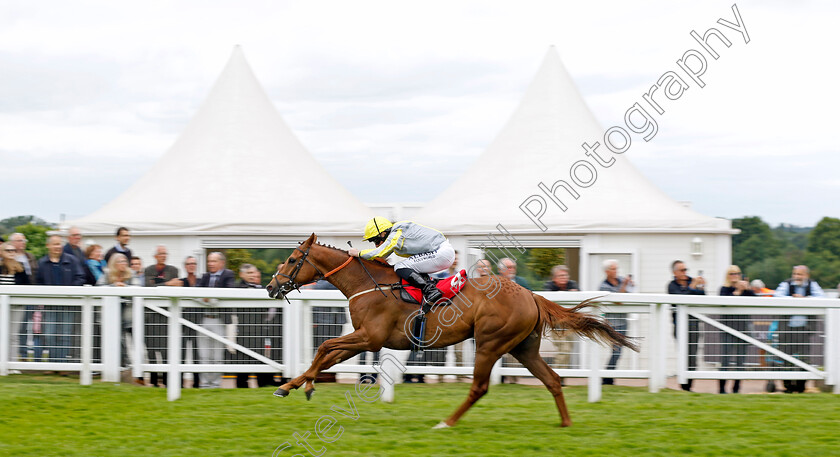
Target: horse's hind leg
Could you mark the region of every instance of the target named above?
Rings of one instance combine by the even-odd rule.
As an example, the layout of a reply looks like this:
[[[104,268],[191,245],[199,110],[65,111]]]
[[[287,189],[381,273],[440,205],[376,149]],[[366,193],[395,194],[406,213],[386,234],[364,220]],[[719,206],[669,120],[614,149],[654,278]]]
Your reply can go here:
[[[532,333],[515,348],[510,353],[547,387],[554,397],[561,419],[561,427],[566,427],[572,425],[572,423],[564,398],[562,390],[562,378],[554,372],[539,354],[540,337],[536,334]]]

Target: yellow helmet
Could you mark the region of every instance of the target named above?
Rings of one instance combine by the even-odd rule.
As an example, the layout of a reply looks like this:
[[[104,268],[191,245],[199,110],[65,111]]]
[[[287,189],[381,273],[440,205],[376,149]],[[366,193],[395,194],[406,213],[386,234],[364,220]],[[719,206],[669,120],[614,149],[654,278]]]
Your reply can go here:
[[[377,216],[372,219],[368,221],[365,228],[363,240],[369,240],[377,236],[384,231],[390,229],[394,224],[384,217]]]

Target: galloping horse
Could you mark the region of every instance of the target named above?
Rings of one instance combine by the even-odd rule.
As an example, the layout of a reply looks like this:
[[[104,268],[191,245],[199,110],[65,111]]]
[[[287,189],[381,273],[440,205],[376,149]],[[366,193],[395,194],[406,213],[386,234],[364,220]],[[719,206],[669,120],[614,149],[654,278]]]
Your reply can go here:
[[[440,335],[429,347],[444,347],[474,336],[476,347],[473,383],[466,401],[447,419],[436,427],[453,426],[468,409],[488,391],[490,373],[495,362],[505,353],[510,353],[547,387],[554,397],[564,427],[572,424],[563,396],[560,378],[539,355],[541,336],[545,331],[561,326],[580,335],[611,345],[619,345],[638,350],[635,344],[612,328],[604,319],[579,311],[591,305],[586,301],[568,310],[500,276],[491,276],[469,279],[449,306],[457,306],[455,319],[443,317],[444,307],[435,307],[426,316],[426,335]],[[349,298],[349,306],[354,332],[323,342],[307,371],[277,389],[274,395],[283,396],[305,384],[306,396],[310,398],[314,390],[313,381],[320,372],[363,351],[377,351],[384,347],[399,350],[410,349],[411,342],[405,330],[411,328],[408,321],[416,313],[418,306],[401,301],[396,294],[378,292],[401,282],[392,267],[384,263],[351,257],[346,251],[318,244],[314,232],[279,268],[267,288],[270,297],[282,299],[290,292],[305,284],[325,278]]]

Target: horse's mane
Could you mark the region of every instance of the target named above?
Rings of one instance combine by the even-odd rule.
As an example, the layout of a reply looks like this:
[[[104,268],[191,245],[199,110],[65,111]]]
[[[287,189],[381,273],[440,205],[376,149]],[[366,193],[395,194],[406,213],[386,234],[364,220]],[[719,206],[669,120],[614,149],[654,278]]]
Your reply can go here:
[[[341,249],[331,245],[323,244],[319,242],[314,243],[319,246],[328,248],[339,251],[345,254],[349,255],[348,251]]]

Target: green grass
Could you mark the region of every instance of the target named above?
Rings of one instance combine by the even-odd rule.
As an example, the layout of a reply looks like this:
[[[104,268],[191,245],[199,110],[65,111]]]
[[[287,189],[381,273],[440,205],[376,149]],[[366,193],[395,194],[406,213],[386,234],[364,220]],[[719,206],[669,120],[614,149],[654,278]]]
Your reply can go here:
[[[271,396],[271,388],[242,390],[184,390],[182,400],[168,403],[165,390],[103,383],[79,387],[77,379],[27,375],[0,376],[0,456],[270,456],[285,440],[294,444],[293,433],[313,432],[308,440],[317,450],[326,445],[324,456],[614,456],[686,455],[707,456],[791,456],[840,454],[840,397],[829,394],[782,395],[714,395],[669,391],[652,394],[641,388],[607,386],[601,403],[587,403],[585,386],[564,389],[574,425],[563,430],[549,393],[544,388],[514,385],[492,386],[490,392],[454,428],[434,431],[431,427],[452,413],[465,397],[469,384],[397,385],[396,403],[365,403],[353,394],[359,417],[356,421],[330,410],[333,405],[348,408],[344,393],[353,391],[353,384],[321,384],[310,403],[300,390],[283,399]],[[341,437],[332,443],[322,444],[313,433],[316,420],[328,414],[339,420],[330,433],[344,427]],[[303,448],[295,448],[278,455],[308,454]]]

